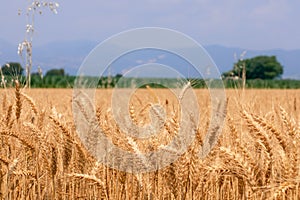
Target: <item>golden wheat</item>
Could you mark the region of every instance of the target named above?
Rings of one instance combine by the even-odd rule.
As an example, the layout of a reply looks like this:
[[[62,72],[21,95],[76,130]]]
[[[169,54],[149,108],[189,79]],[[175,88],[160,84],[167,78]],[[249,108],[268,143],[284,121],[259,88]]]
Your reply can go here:
[[[128,115],[136,126],[143,127],[155,122],[160,126],[158,132],[145,139],[126,134],[114,119],[111,108],[112,90],[100,90],[96,92],[96,106],[85,96],[81,97],[85,104],[84,106],[75,94],[73,103],[71,90],[21,89],[18,81],[16,81],[14,90],[6,89],[0,92],[1,109],[0,134],[0,199],[130,199],[272,199],[300,199],[300,149],[300,115],[298,107],[300,90],[246,90],[242,91],[227,90],[227,103],[216,108],[221,116],[226,116],[226,122],[222,128],[217,121],[211,121],[212,104],[207,90],[196,90],[200,116],[198,122],[193,118],[181,119],[179,100],[166,89],[153,89],[149,87],[137,90],[128,103]],[[115,160],[118,165],[131,166],[135,164],[145,169],[151,165],[145,154],[161,150],[172,153],[178,151],[167,147],[180,133],[182,120],[188,120],[196,134],[193,141],[179,158],[166,167],[143,173],[133,173],[117,170],[118,166],[109,167],[97,160],[79,138],[72,116],[72,103],[82,115],[84,121],[91,126],[101,128],[105,136],[115,145],[122,150],[139,155],[137,163],[125,163],[125,158],[117,156],[113,158],[108,155],[107,159]],[[203,145],[208,141],[215,145],[211,152],[204,152],[207,156],[201,159],[198,155],[203,155]],[[184,95],[189,85],[180,94]],[[94,113],[96,118],[91,118],[90,113]],[[160,108],[154,107],[159,104]],[[210,139],[205,139],[210,135]]]

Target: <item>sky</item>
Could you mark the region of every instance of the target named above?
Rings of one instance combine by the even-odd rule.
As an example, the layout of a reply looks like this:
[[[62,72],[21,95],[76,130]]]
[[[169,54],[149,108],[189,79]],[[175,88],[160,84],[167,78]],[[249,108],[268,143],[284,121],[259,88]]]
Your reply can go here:
[[[54,14],[47,9],[43,10],[42,15],[35,14],[35,32],[33,40],[33,45],[40,45],[57,41],[65,41],[88,40],[100,42],[111,36],[123,31],[134,28],[147,27],[160,27],[172,29],[179,31],[191,37],[203,45],[210,45],[214,44],[255,50],[282,49],[290,50],[295,49],[300,49],[300,11],[300,0],[294,0],[185,0],[94,0],[80,1],[68,0],[55,0],[59,4],[58,13]],[[26,7],[33,1],[23,0],[1,0],[0,13],[0,39],[9,42],[13,44],[17,44],[24,39],[26,26]],[[22,10],[18,16],[19,9]]]

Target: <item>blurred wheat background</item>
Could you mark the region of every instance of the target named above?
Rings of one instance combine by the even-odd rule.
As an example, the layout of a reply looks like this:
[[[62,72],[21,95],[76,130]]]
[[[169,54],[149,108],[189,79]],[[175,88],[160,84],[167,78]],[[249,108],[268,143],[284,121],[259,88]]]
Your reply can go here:
[[[198,98],[200,118],[195,139],[186,152],[177,161],[166,167],[153,172],[136,174],[124,172],[109,168],[98,162],[86,149],[81,142],[77,134],[72,115],[72,89],[21,89],[17,82],[14,89],[2,89],[0,93],[0,143],[0,199],[137,199],[300,199],[300,173],[299,169],[300,159],[299,145],[300,141],[300,90],[294,90],[226,90],[227,102],[226,121],[217,144],[205,159],[200,159],[198,155],[210,123],[210,108],[209,93],[206,89],[194,90]],[[139,89],[131,98],[128,109],[133,122],[139,125],[149,124],[149,103],[159,103],[166,110],[166,119],[161,133],[145,140],[131,138],[131,143],[125,134],[120,131],[112,116],[110,105],[112,90],[97,90],[96,102],[97,118],[99,125],[104,131],[106,136],[117,146],[127,151],[135,152],[137,147],[140,152],[155,151],[159,146],[168,144],[177,135],[180,122],[180,115],[178,111],[178,102],[173,94],[164,89]]]

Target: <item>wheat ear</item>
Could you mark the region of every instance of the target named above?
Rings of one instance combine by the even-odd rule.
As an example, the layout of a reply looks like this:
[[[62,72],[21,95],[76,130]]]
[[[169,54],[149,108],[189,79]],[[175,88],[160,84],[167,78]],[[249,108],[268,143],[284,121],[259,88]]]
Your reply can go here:
[[[35,104],[35,103],[32,98],[27,95],[23,93],[20,93],[23,98],[29,103],[30,107],[36,116],[38,114],[38,110]]]
[[[16,108],[15,113],[17,121],[20,117],[22,106],[21,95],[20,88],[20,84],[18,80],[15,80],[15,96]]]

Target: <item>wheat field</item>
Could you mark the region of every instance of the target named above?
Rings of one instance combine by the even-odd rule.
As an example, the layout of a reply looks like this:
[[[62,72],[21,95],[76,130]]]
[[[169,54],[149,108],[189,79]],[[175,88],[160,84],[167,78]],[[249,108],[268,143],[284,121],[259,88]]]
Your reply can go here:
[[[300,173],[299,169],[300,159],[300,90],[226,90],[227,99],[225,123],[217,143],[207,157],[202,159],[198,156],[209,127],[211,107],[209,99],[209,92],[204,89],[195,91],[198,101],[200,116],[195,138],[185,153],[168,166],[154,171],[142,173],[131,173],[107,167],[95,159],[82,143],[77,134],[72,111],[72,89],[23,89],[16,84],[16,88],[0,90],[0,136],[1,140],[0,157],[0,199],[131,199],[274,199],[300,199]],[[97,90],[95,103],[96,115],[99,127],[103,129],[107,137],[117,146],[129,152],[145,152],[154,151],[162,145],[168,144],[177,135],[180,124],[180,114],[175,96],[166,89],[147,89],[137,90],[129,101],[128,111],[133,122],[140,126],[151,122],[149,115],[149,105],[159,103],[165,110],[166,116],[161,133],[144,140],[133,138],[129,139],[118,127],[111,112],[111,100],[112,90]]]

